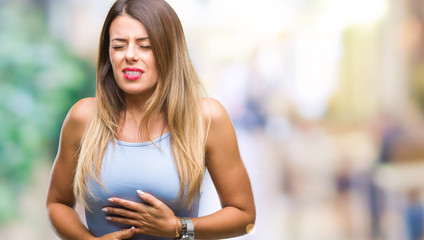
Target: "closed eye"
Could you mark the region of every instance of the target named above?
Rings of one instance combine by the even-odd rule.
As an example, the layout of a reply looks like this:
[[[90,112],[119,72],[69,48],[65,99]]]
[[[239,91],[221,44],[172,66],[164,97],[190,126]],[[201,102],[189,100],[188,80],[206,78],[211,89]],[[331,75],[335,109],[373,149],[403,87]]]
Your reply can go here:
[[[121,49],[125,46],[112,46],[112,49],[117,50]]]

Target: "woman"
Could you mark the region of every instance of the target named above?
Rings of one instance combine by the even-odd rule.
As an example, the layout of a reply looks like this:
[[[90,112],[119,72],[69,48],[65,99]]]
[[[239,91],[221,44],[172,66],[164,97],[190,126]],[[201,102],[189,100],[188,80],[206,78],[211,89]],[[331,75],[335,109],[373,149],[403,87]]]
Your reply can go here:
[[[63,124],[58,152],[52,171],[47,200],[48,215],[57,234],[64,239],[181,239],[224,238],[238,236],[250,231],[255,221],[255,208],[249,179],[240,157],[235,134],[230,118],[221,104],[215,100],[201,97],[201,84],[190,62],[182,28],[178,16],[164,0],[118,0],[111,8],[107,16],[101,33],[98,63],[96,97],[82,99],[71,108]],[[198,206],[201,186],[206,167],[210,174],[221,200],[222,209],[208,216],[198,217]],[[83,225],[74,209],[77,198],[85,205],[88,229]]]

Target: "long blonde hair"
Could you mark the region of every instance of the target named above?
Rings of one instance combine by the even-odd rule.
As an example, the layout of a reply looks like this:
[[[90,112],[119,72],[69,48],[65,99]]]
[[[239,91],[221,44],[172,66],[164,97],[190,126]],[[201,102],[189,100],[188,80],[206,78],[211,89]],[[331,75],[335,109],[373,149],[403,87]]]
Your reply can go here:
[[[100,38],[96,88],[96,106],[92,117],[88,124],[82,137],[74,183],[74,195],[86,205],[87,193],[94,196],[89,188],[88,179],[92,178],[101,184],[100,171],[104,153],[109,142],[117,138],[119,129],[118,124],[121,115],[126,108],[125,96],[114,80],[112,67],[109,58],[109,28],[112,22],[117,16],[126,14],[142,22],[146,29],[156,61],[159,79],[155,91],[143,107],[143,117],[140,124],[140,130],[148,134],[148,119],[157,113],[164,113],[170,134],[172,152],[179,177],[180,185],[178,198],[181,204],[190,207],[195,199],[199,194],[205,170],[205,150],[206,128],[202,113],[202,101],[203,87],[193,67],[189,57],[182,27],[177,15],[169,5],[163,0],[119,0],[114,3],[109,12],[104,23]]]

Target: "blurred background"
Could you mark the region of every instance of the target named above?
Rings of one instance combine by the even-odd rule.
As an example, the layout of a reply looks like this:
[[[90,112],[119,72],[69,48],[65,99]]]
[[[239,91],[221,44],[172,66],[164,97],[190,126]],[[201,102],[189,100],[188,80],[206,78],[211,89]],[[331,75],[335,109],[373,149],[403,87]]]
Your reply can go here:
[[[299,240],[422,240],[424,223],[424,119],[424,0],[413,0],[169,0],[182,21],[193,62],[210,95],[223,103],[232,117],[237,133],[242,156],[252,181],[257,209],[257,224],[252,233],[237,239]],[[0,0],[0,239],[57,239],[49,225],[44,206],[50,170],[57,150],[60,128],[67,111],[78,99],[94,95],[96,59],[98,39],[103,21],[113,0]],[[210,180],[206,178],[200,214],[207,214],[219,208],[219,202]]]

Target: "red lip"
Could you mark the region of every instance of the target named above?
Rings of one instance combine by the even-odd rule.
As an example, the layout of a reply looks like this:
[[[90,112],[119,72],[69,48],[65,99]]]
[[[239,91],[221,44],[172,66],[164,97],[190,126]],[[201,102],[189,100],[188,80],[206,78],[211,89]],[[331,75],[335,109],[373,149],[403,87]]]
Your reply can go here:
[[[143,75],[144,71],[141,69],[133,67],[125,67],[122,71],[125,78],[129,80],[135,80],[139,78]]]

